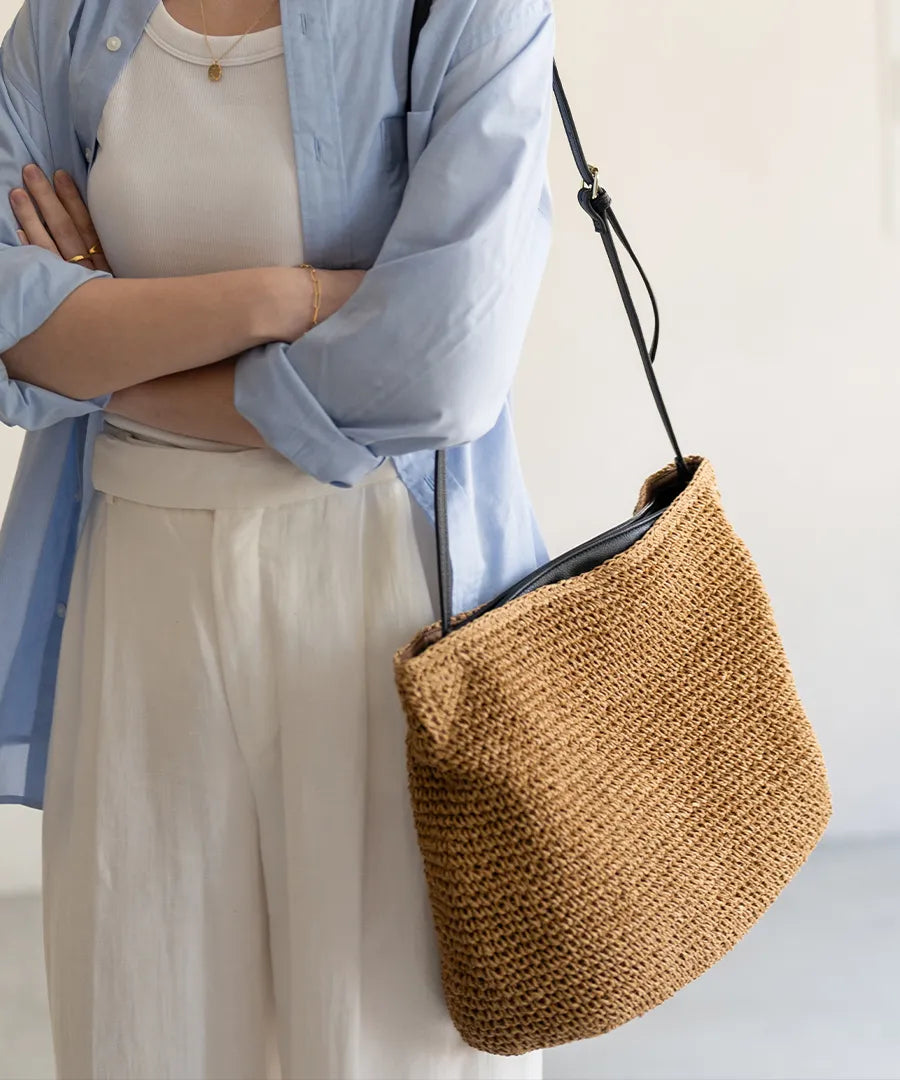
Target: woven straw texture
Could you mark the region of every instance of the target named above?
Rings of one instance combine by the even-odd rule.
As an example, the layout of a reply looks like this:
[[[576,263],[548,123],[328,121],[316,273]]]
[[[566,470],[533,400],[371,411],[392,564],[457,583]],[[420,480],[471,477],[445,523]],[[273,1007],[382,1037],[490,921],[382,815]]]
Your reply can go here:
[[[755,923],[814,849],[832,813],[831,798],[822,754],[800,700],[758,569],[724,515],[709,459],[686,457],[696,470],[687,486],[640,541],[593,570],[521,596],[439,640],[439,625],[426,628],[394,656],[394,674],[408,722],[406,743],[410,796],[440,951],[443,990],[450,1017],[467,1044],[497,1054],[512,1055],[600,1035],[655,1007],[719,960]],[[634,511],[643,506],[657,483],[673,475],[674,462],[644,481]]]

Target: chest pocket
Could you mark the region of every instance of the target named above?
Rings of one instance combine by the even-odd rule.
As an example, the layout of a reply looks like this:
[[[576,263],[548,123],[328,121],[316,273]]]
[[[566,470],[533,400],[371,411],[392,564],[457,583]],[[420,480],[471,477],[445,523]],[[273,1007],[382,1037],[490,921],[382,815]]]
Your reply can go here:
[[[382,152],[386,170],[391,179],[405,181],[409,169],[414,165],[425,146],[429,135],[433,109],[428,109],[384,117],[381,123]]]
[[[405,114],[386,116],[381,122],[380,128],[382,157],[386,174],[391,181],[405,181],[407,170],[407,147],[406,118]]]

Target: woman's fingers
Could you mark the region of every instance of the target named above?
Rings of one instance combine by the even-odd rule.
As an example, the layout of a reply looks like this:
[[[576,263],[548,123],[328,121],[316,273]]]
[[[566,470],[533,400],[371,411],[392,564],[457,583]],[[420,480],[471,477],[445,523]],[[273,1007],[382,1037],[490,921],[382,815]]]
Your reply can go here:
[[[21,188],[14,188],[10,194],[10,203],[21,228],[26,237],[26,242],[43,248],[57,255],[61,254],[39,215],[37,209],[28,192]]]
[[[28,191],[43,219],[60,255],[65,259],[77,254],[85,254],[86,250],[82,239],[75,225],[44,172],[33,162],[23,168],[23,180]]]
[[[57,251],[61,257],[68,260],[74,255],[85,254],[90,245],[86,245],[75,223],[43,171],[36,164],[32,163],[23,168],[23,179],[29,194],[41,215]],[[81,263],[88,268],[95,268],[90,256]],[[20,219],[20,223],[31,240],[31,234],[28,224]]]
[[[63,170],[58,170],[54,175],[57,194],[79,233],[84,244],[84,252],[99,244],[99,239],[88,210],[72,177]],[[96,252],[91,258],[96,269],[111,271],[102,252]]]

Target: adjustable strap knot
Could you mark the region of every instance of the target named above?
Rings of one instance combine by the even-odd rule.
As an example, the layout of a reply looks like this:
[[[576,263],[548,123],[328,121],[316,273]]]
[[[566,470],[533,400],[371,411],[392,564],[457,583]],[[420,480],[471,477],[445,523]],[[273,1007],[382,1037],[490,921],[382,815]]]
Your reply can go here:
[[[594,222],[595,229],[599,229],[606,222],[611,203],[611,197],[604,188],[598,187],[596,197],[592,193],[590,185],[584,185],[578,192],[577,198],[581,206]]]

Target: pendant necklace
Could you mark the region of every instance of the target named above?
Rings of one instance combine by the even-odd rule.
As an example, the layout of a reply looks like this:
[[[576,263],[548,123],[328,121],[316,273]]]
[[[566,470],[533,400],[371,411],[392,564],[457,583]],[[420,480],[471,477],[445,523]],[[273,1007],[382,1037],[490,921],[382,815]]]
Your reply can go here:
[[[206,31],[205,13],[202,0],[200,0],[201,16],[204,29],[204,36],[212,61],[208,68],[208,77],[210,81],[217,82],[221,79],[223,70],[219,62],[251,31],[269,10],[279,0],[272,0],[246,31],[238,37],[226,51],[217,58],[213,54]]]

